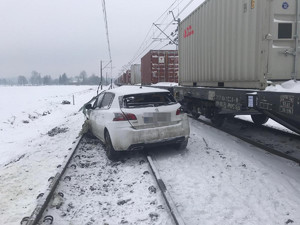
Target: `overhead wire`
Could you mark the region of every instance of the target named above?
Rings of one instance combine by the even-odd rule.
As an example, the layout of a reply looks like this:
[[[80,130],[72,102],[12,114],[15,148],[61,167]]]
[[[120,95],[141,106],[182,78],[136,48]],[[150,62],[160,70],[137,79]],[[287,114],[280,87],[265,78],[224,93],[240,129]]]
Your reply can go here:
[[[153,33],[154,34],[149,37],[149,36],[154,27],[154,25],[152,24],[144,40],[132,58],[127,65],[124,66],[124,70],[126,67],[126,70],[129,69],[130,65],[132,65],[143,53],[149,49],[151,45],[155,42],[153,39],[159,39],[163,33],[164,32],[174,23],[174,18],[172,18],[172,20],[168,23],[167,23],[165,27],[160,32],[155,26],[155,29]],[[179,5],[184,1],[186,0],[175,0],[154,23],[158,23],[158,21],[160,25],[163,25],[167,18],[168,18],[169,12],[175,10],[177,7],[178,11],[178,12],[176,16],[178,18],[187,8],[194,0],[190,0],[179,12]],[[169,43],[162,47],[163,48],[169,45]],[[159,19],[163,18],[161,21]],[[160,45],[161,43],[157,44]],[[176,5],[175,6],[175,7],[172,6]]]
[[[139,51],[143,48],[143,46],[148,44],[149,42],[149,40],[147,40],[148,37],[154,27],[153,28],[153,24],[152,24],[143,41],[139,48],[134,55],[133,59],[134,57],[135,59],[137,55],[140,55]],[[164,17],[160,23],[165,23],[163,22],[167,19],[168,15],[167,12],[170,11],[171,7],[175,5],[178,0],[175,0],[156,20],[154,23],[157,23],[164,15]],[[155,31],[151,38],[154,36],[157,31],[155,28]],[[130,62],[132,61],[131,59]]]
[[[168,7],[168,9],[164,11],[154,23],[158,23],[156,22],[159,21],[165,14],[165,19],[167,16],[167,14],[166,14],[170,9],[178,0],[176,0],[170,5],[172,6]],[[148,32],[147,33],[147,34],[143,42],[142,41],[142,45],[146,40],[151,31],[153,27],[153,24],[152,24]]]

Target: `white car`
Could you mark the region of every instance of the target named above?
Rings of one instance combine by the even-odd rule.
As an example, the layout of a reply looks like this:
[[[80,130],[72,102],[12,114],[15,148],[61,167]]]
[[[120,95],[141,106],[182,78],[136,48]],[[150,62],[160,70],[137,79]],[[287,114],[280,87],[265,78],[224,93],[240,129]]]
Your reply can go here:
[[[188,119],[186,114],[181,112],[181,105],[177,102],[169,91],[163,89],[135,86],[124,86],[104,91],[94,98],[94,104],[85,104],[84,111],[87,119],[86,123],[89,131],[106,145],[106,153],[109,159],[117,159],[119,151],[142,150],[144,147],[167,144],[171,144],[175,147],[181,149],[186,148],[190,132]]]

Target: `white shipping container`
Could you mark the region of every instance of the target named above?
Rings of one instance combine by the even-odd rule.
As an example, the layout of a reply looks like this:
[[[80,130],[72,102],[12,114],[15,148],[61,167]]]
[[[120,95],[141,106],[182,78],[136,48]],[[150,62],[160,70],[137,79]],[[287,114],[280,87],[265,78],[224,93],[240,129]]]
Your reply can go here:
[[[207,0],[202,4],[180,23],[179,32],[179,84],[186,86],[203,86],[264,89],[267,85],[267,81],[281,81],[299,78],[298,72],[300,68],[299,51],[299,11],[300,0]]]
[[[131,65],[131,83],[132,85],[136,84],[140,84],[141,82],[141,65],[139,64],[133,64],[135,65]]]

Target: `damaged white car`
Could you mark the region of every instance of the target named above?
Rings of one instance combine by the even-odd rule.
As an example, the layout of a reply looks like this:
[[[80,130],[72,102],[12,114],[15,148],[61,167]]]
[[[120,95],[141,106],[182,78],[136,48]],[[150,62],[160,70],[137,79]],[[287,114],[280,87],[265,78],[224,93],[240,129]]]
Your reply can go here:
[[[177,102],[169,91],[163,89],[135,86],[124,86],[113,89],[104,91],[93,99],[93,104],[88,103],[84,107],[84,113],[87,119],[85,125],[91,133],[102,141],[106,147],[106,153],[109,159],[117,159],[120,151],[141,150],[147,146],[151,146],[169,144],[177,148],[183,149],[187,146],[190,130],[187,115],[181,111],[181,105]]]

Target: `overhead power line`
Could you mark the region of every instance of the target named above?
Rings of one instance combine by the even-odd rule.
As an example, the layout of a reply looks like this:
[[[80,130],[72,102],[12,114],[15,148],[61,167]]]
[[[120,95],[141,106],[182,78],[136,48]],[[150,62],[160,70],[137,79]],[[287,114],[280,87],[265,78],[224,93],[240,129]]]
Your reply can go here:
[[[156,40],[161,39],[161,35],[163,35],[166,31],[174,22],[174,18],[172,17],[171,21],[167,23],[165,23],[165,21],[168,17],[170,11],[174,11],[177,7],[178,9],[178,14],[176,15],[177,19],[188,7],[194,0],[190,0],[179,12],[179,5],[182,4],[184,0],[175,0],[164,12],[151,26],[144,40],[136,52],[133,57],[129,62],[129,63],[122,67],[123,71],[123,72],[130,68],[130,64],[131,65],[144,53],[152,46],[155,41]],[[163,29],[159,28],[159,29],[156,28],[158,27],[153,25],[157,24],[166,24]],[[163,48],[170,44],[170,42],[162,47]],[[175,43],[173,39],[171,43]],[[150,36],[152,30],[153,34],[151,35]],[[155,48],[156,47],[162,43],[159,43]]]

